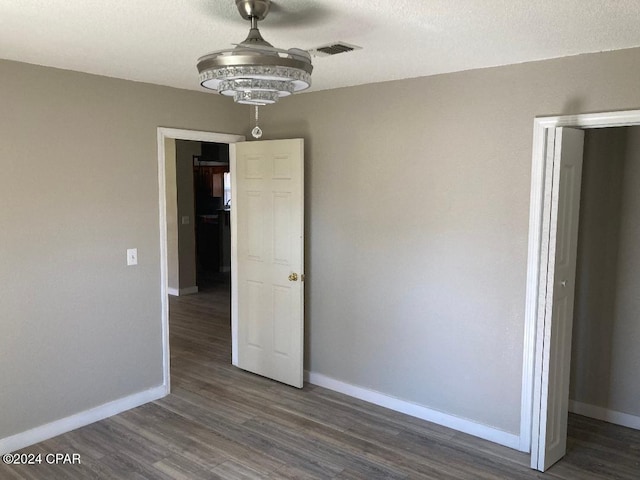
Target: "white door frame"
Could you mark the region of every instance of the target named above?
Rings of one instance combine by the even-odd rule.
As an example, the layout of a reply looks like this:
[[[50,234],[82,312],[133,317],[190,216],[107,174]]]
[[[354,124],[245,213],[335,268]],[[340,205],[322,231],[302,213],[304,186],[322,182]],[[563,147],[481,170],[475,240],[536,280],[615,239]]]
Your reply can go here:
[[[169,324],[168,285],[167,221],[167,205],[166,190],[167,182],[165,140],[169,139],[231,144],[245,140],[245,136],[241,135],[227,134],[211,132],[158,127],[157,132],[158,157],[159,215],[160,253],[160,268],[161,282],[160,286],[161,300],[162,341],[163,347],[163,384],[166,394],[170,393],[170,369]],[[176,182],[175,178],[169,180]]]
[[[640,125],[640,109],[615,112],[544,117],[534,119],[529,231],[524,336],[520,436],[520,451],[532,452],[532,440],[537,440],[538,419],[533,419],[533,403],[541,401],[542,390],[541,383],[542,347],[544,327],[544,314],[546,303],[544,291],[539,285],[546,285],[546,277],[549,267],[549,262],[555,262],[554,258],[543,260],[543,254],[549,243],[543,236],[543,232],[549,232],[551,217],[544,218],[545,206],[549,206],[551,199],[550,183],[552,170],[552,165],[547,165],[547,154],[546,149],[548,133],[557,127],[572,127],[584,129]]]

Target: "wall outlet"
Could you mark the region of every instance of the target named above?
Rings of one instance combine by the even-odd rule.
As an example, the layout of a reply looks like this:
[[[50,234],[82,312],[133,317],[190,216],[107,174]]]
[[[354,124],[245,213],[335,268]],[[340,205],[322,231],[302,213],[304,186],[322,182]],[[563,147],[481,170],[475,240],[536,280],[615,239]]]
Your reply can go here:
[[[137,265],[138,261],[138,255],[137,248],[133,248],[131,249],[127,249],[127,264],[128,266]]]

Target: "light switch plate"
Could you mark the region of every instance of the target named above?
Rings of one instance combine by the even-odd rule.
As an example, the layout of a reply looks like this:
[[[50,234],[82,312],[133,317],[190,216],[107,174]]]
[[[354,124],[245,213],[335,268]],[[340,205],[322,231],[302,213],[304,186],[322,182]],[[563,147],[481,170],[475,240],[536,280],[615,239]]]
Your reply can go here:
[[[190,219],[189,216],[182,216],[181,221],[182,225],[188,225],[190,223]]]
[[[127,264],[128,266],[137,265],[138,261],[138,255],[137,248],[133,248],[131,249],[127,249]]]

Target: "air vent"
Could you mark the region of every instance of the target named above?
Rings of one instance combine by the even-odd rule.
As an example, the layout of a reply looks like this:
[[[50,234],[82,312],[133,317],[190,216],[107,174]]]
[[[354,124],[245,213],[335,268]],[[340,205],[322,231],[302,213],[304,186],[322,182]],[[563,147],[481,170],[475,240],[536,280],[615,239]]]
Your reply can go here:
[[[315,57],[323,57],[335,55],[350,52],[354,50],[362,49],[362,47],[357,46],[348,44],[344,42],[334,42],[329,44],[314,48],[309,50],[310,54]]]

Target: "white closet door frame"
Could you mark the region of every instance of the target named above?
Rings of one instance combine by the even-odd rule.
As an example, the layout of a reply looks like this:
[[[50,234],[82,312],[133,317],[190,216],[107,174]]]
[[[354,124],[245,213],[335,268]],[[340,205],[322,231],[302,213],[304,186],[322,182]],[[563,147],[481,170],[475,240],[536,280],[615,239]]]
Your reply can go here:
[[[551,201],[551,184],[552,166],[549,165],[547,147],[549,137],[556,127],[573,127],[582,129],[633,126],[640,125],[640,110],[625,111],[535,118],[534,123],[531,182],[529,233],[523,360],[520,438],[520,450],[532,453],[533,443],[537,443],[538,425],[534,425],[533,410],[534,401],[540,403],[543,392],[539,383],[540,379],[536,374],[536,368],[542,365],[544,313],[547,307],[544,288],[540,285],[547,285],[540,279],[545,279],[550,265],[542,261],[544,257],[544,232],[549,232],[551,217],[544,214]],[[539,467],[532,462],[532,468]]]

